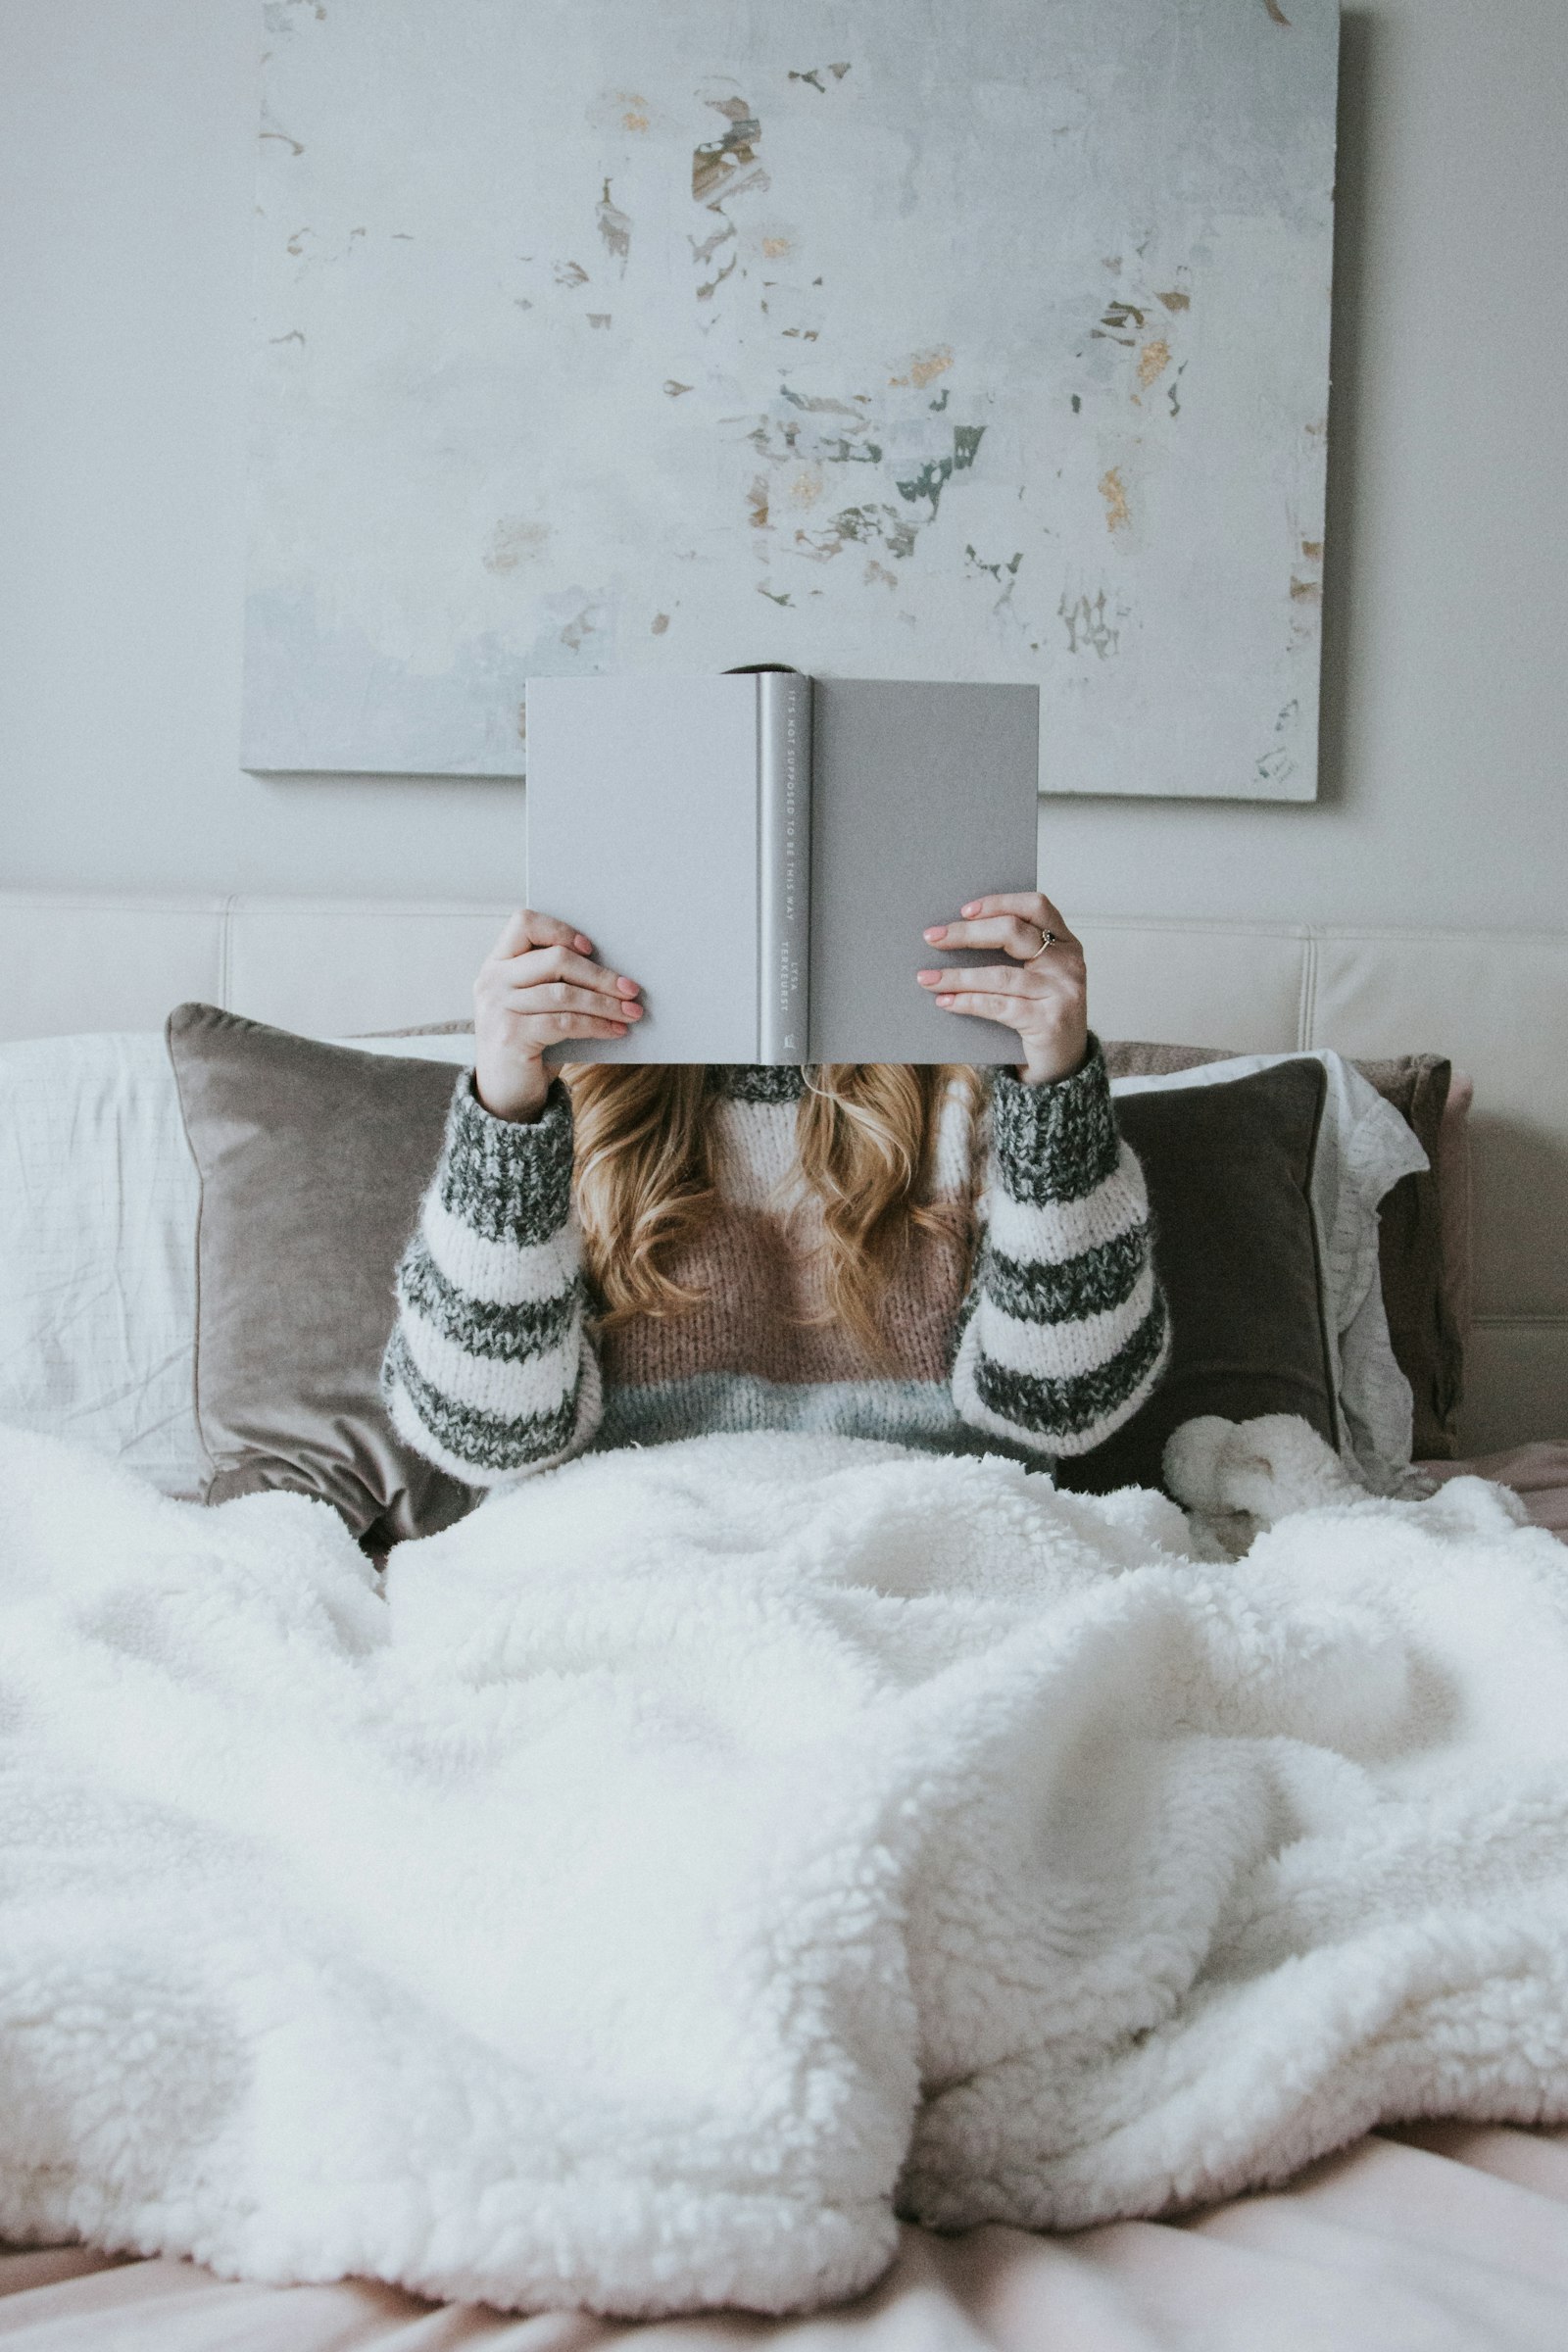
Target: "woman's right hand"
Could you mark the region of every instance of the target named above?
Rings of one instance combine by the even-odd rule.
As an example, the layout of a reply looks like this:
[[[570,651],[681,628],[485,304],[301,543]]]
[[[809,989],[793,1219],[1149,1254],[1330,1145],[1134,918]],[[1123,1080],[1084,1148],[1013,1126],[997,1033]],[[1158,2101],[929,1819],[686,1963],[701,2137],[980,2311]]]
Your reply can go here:
[[[543,1061],[545,1048],[565,1039],[622,1037],[642,1014],[639,984],[591,961],[593,943],[573,927],[550,915],[523,908],[510,917],[474,982],[475,1092],[482,1106],[501,1119],[526,1122],[539,1115],[552,1078]]]

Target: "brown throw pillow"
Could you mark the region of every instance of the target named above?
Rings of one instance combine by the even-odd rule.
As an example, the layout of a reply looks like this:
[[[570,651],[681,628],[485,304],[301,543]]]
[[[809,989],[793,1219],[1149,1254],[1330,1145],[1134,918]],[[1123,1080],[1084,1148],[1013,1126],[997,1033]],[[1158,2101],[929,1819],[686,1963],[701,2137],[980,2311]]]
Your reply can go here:
[[[1120,1431],[1087,1455],[1063,1459],[1054,1472],[1059,1486],[1100,1494],[1127,1485],[1160,1486],[1164,1444],[1181,1422],[1205,1413],[1239,1420],[1276,1411],[1300,1414],[1334,1446],[1339,1435],[1310,1189],[1328,1077],[1320,1061],[1303,1057],[1226,1083],[1118,1098],[1117,1124],[1143,1165],[1149,1191],[1155,1268],[1165,1291],[1172,1328],[1171,1360],[1155,1392]]]
[[[1428,1156],[1429,1168],[1401,1178],[1386,1196],[1380,1209],[1379,1252],[1381,1285],[1395,1356],[1411,1387],[1413,1402],[1413,1454],[1416,1459],[1450,1459],[1457,1453],[1456,1420],[1463,1385],[1464,1335],[1455,1311],[1456,1285],[1446,1264],[1440,1136],[1452,1074],[1449,1060],[1425,1054],[1350,1062],[1401,1113]],[[1165,1046],[1124,1041],[1103,1044],[1111,1078],[1163,1074],[1228,1058],[1227,1049]]]
[[[439,1153],[457,1073],[450,1063],[389,1057],[318,1043],[196,1002],[172,1012],[165,1027],[189,1143],[201,1177],[195,1396],[198,1428],[211,1464],[206,1502],[280,1487],[303,1491],[333,1502],[368,1551],[449,1525],[479,1501],[479,1492],[449,1477],[403,1446],[388,1421],[376,1385],[382,1351],[396,1315],[392,1277]]]

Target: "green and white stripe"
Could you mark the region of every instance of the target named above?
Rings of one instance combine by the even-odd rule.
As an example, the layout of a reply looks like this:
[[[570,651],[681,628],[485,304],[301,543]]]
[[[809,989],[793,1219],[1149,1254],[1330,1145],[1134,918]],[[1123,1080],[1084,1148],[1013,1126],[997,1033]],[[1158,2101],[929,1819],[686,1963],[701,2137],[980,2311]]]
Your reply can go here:
[[[1132,1417],[1156,1383],[1169,1355],[1168,1317],[1151,1254],[1147,1192],[1137,1158],[1117,1135],[1103,1059],[1097,1040],[1082,1070],[1054,1086],[1030,1087],[1000,1073],[992,1087],[985,1187],[978,1203],[984,1233],[956,1355],[953,1382],[957,1410],[975,1427],[1061,1457],[1089,1452]]]
[[[465,1483],[484,1488],[562,1460],[591,1441],[603,1407],[599,1369],[589,1334],[580,1240],[570,1208],[571,1128],[569,1104],[558,1084],[538,1121],[527,1125],[497,1120],[478,1103],[466,1070],[455,1090],[440,1159],[396,1277],[397,1324],[383,1358],[380,1387],[393,1425],[412,1447]]]

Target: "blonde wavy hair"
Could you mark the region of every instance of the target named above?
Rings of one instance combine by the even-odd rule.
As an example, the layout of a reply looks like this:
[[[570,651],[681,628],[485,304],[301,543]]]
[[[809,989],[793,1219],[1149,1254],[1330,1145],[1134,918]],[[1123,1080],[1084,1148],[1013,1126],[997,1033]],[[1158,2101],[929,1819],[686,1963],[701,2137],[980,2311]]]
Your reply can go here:
[[[972,1247],[972,1201],[929,1197],[942,1103],[955,1077],[965,1086],[972,1127],[983,1100],[977,1072],[955,1065],[841,1064],[810,1069],[797,1111],[796,1163],[821,1210],[826,1318],[842,1321],[875,1361],[886,1356],[880,1314],[890,1286],[916,1231],[933,1233],[966,1255]],[[708,1112],[712,1098],[705,1065],[576,1064],[562,1070],[574,1105],[574,1189],[590,1271],[605,1306],[598,1327],[609,1331],[642,1314],[665,1318],[691,1312],[702,1295],[675,1280],[669,1262],[710,1213],[715,1194]]]

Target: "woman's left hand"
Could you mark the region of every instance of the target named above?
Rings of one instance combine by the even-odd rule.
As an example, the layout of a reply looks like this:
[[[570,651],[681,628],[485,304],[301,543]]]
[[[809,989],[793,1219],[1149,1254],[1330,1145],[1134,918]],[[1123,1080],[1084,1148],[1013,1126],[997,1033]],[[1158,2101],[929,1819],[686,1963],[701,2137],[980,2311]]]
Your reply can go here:
[[[962,920],[926,929],[924,940],[942,948],[996,948],[1014,960],[989,967],[921,970],[916,977],[942,1009],[992,1019],[1017,1031],[1024,1051],[1018,1075],[1028,1083],[1050,1083],[1079,1069],[1088,1052],[1086,966],[1082,947],[1051,901],[1036,892],[985,896],[962,906]]]

